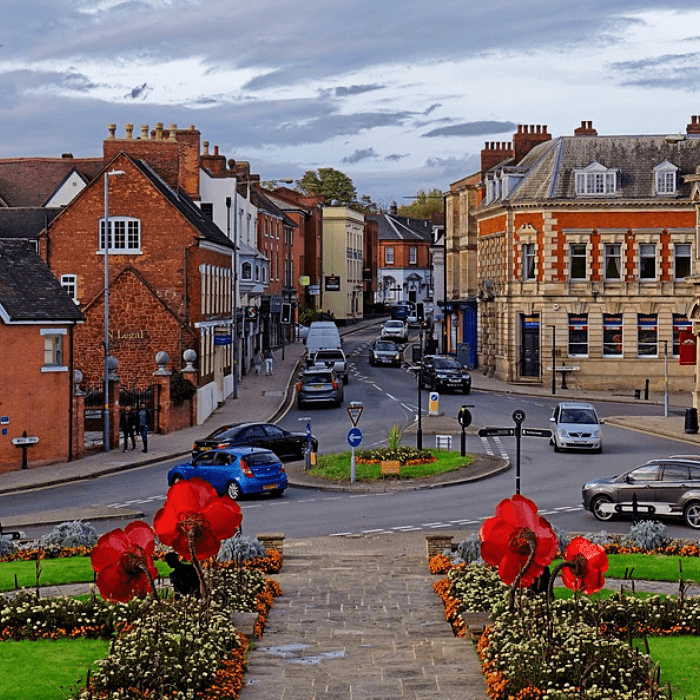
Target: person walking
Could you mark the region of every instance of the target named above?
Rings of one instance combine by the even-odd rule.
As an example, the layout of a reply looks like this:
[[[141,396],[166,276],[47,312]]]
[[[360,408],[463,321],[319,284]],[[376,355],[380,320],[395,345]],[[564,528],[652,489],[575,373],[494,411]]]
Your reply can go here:
[[[261,373],[261,369],[263,361],[263,356],[259,345],[255,350],[253,357],[253,365],[255,374],[258,375]]]
[[[266,376],[273,376],[273,355],[271,349],[267,348],[264,355],[265,361],[265,372]]]
[[[140,408],[138,415],[139,423],[139,429],[143,445],[142,452],[147,453],[148,451],[148,426],[150,415],[148,409],[144,406]]]
[[[136,448],[136,433],[139,427],[139,419],[136,411],[133,406],[129,408],[127,416],[127,424],[128,434],[130,437],[132,444],[132,449],[135,450]],[[126,440],[125,442],[125,448],[126,446]]]

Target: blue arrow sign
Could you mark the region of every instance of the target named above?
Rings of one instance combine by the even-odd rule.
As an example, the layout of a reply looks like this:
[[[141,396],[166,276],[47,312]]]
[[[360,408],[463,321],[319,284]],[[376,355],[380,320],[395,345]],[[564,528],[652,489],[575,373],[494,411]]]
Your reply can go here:
[[[358,427],[353,427],[348,433],[347,440],[351,447],[357,447],[361,444],[363,436],[362,432]]]

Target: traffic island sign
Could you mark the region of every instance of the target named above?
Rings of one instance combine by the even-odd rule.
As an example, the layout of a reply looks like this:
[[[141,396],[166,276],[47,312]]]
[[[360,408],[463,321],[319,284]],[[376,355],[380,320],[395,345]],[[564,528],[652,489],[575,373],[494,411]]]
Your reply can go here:
[[[476,434],[480,437],[499,436],[515,436],[515,428],[495,427],[486,427],[478,430]]]
[[[351,402],[349,406],[346,409],[349,416],[353,425],[356,426],[362,414],[364,406],[361,402]]]

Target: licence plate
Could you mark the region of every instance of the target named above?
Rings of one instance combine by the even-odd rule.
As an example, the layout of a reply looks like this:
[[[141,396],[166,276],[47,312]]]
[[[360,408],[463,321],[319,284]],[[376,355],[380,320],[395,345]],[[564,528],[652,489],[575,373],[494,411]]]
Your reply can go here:
[[[459,383],[462,381],[459,379],[455,379],[454,378],[447,380],[451,383]]]
[[[267,484],[263,486],[264,491],[265,490],[271,490],[277,488],[277,484]]]
[[[207,451],[212,449],[211,447],[207,446],[202,446],[201,448],[200,446],[200,451]]]
[[[321,390],[323,389],[323,385],[319,384],[314,384],[309,387],[313,390]]]

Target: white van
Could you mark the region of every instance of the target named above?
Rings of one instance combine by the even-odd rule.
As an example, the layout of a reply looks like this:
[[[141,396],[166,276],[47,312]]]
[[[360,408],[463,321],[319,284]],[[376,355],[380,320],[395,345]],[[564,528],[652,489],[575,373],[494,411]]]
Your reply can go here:
[[[337,349],[341,349],[341,341],[338,329],[334,322],[317,322],[311,322],[305,342],[307,350],[307,357],[312,358],[318,350]]]

